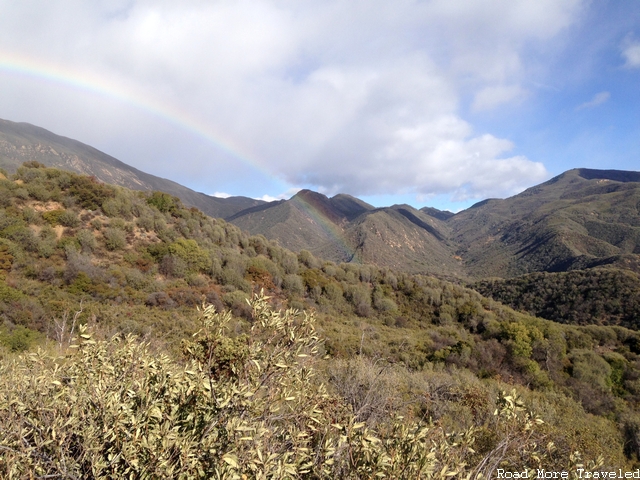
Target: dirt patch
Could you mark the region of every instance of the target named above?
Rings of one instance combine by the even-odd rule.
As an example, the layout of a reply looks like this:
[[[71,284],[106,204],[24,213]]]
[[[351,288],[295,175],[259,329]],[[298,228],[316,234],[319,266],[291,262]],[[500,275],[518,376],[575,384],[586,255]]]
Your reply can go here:
[[[28,205],[28,206],[32,208],[36,211],[41,213],[42,212],[50,211],[55,210],[62,210],[65,208],[60,202],[50,201],[45,203],[39,202],[34,202]]]

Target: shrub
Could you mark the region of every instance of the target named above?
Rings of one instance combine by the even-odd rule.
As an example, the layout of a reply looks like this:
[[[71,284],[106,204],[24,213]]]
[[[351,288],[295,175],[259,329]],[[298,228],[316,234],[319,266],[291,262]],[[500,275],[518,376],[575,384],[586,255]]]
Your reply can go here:
[[[198,272],[199,271],[204,272],[210,270],[211,264],[211,260],[208,253],[204,250],[200,248],[196,241],[191,239],[180,239],[168,246],[168,252],[172,255],[179,258],[186,263],[190,270]]]
[[[33,232],[29,227],[20,224],[16,224],[2,231],[2,236],[13,241],[27,251],[34,252],[38,251],[39,242]]]
[[[39,201],[45,202],[51,199],[51,192],[46,186],[39,182],[33,182],[35,183],[30,183],[25,186],[30,196]]]
[[[105,245],[108,249],[113,251],[124,248],[127,244],[125,233],[121,229],[109,227],[105,229],[103,234],[105,241]]]
[[[164,275],[169,277],[178,278],[183,278],[187,275],[188,271],[188,266],[185,261],[178,257],[174,255],[166,254],[162,259],[159,266],[159,271]]]
[[[60,209],[46,211],[42,213],[42,218],[51,226],[55,226],[61,224],[61,218],[65,211],[66,210]]]
[[[304,285],[302,279],[299,275],[293,274],[288,274],[283,277],[282,287],[285,291],[293,295],[298,296],[302,296],[305,290]]]
[[[25,188],[20,187],[22,188],[17,188],[14,193],[14,196],[23,200],[24,200],[28,199],[29,195],[29,191]]]
[[[94,234],[90,231],[84,229],[77,232],[76,237],[82,249],[82,253],[92,253],[96,246],[96,242]]]
[[[252,302],[255,321],[249,335],[235,335],[230,332],[231,316],[208,307],[202,310],[202,330],[190,341],[182,343],[187,364],[174,363],[168,356],[155,354],[130,335],[96,343],[81,325],[79,339],[65,360],[39,352],[19,358],[15,363],[0,362],[0,475],[7,479],[35,476],[43,478],[348,478],[493,478],[496,469],[573,469],[582,461],[578,454],[562,458],[551,457],[552,447],[541,446],[540,419],[529,413],[515,392],[499,396],[487,453],[479,454],[472,449],[479,431],[473,427],[455,434],[428,423],[413,423],[398,417],[378,430],[358,421],[342,398],[330,395],[315,373],[322,350],[312,316],[272,310],[263,296]],[[585,469],[597,468],[601,462],[585,462]]]
[[[171,214],[175,212],[181,204],[180,200],[177,198],[165,193],[157,191],[154,191],[147,200],[148,204],[156,208],[163,213],[169,213]]]

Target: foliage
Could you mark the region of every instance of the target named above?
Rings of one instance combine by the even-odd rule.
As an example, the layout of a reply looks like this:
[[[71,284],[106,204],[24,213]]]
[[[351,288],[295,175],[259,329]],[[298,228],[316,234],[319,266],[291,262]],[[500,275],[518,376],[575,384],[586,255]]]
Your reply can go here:
[[[514,311],[468,288],[432,277],[350,263],[337,264],[321,260],[306,252],[299,256],[260,236],[251,236],[228,223],[175,203],[171,212],[161,212],[146,193],[106,186],[89,179],[50,168],[23,168],[10,180],[0,180],[0,330],[19,339],[23,328],[64,344],[70,336],[68,318],[93,325],[96,339],[132,333],[151,343],[152,350],[178,354],[180,342],[196,330],[191,309],[205,299],[233,316],[229,333],[234,340],[249,332],[255,317],[245,298],[264,287],[276,308],[292,307],[317,312],[317,330],[324,340],[323,348],[337,364],[344,361],[349,367],[327,369],[327,389],[356,411],[361,407],[348,398],[355,394],[338,385],[346,379],[358,379],[354,392],[367,392],[367,382],[393,393],[367,422],[367,428],[391,428],[385,423],[401,410],[407,422],[431,417],[451,431],[465,431],[471,427],[483,429],[475,449],[486,453],[495,445],[489,420],[499,391],[519,385],[519,395],[530,395],[544,414],[548,436],[565,455],[578,448],[591,458],[596,451],[604,451],[616,466],[624,463],[623,448],[632,463],[640,453],[640,424],[636,412],[640,403],[640,333],[617,326],[559,324]],[[63,208],[78,225],[53,229],[40,213]],[[43,201],[17,194],[34,183],[51,195]],[[83,201],[92,197],[102,207],[88,210]],[[369,360],[384,370],[380,377],[373,367],[367,367]],[[117,243],[107,245],[107,237],[113,233]],[[343,373],[348,368],[362,369],[360,373]],[[3,356],[14,348],[4,343]],[[620,297],[612,294],[610,309]],[[110,192],[95,197],[104,186]],[[356,357],[364,363],[358,367],[353,361]]]
[[[163,213],[174,213],[178,207],[181,204],[178,198],[177,198],[165,193],[157,191],[154,191],[147,200],[148,204],[156,208]]]
[[[112,228],[110,227],[105,229],[103,234],[105,242],[105,246],[110,250],[116,250],[124,248],[127,245],[125,233],[121,229],[117,228]]]
[[[69,192],[78,202],[83,208],[94,210],[100,207],[104,201],[115,196],[115,188],[101,183],[94,177],[89,177],[77,175],[72,175],[70,183]]]
[[[564,323],[579,324],[603,324],[620,325],[636,329],[640,328],[640,279],[633,272],[610,268],[597,268],[563,273],[535,273],[511,279],[497,279],[480,281],[473,285],[476,290],[518,310],[523,310],[537,316]]]
[[[46,477],[119,478],[406,478],[490,478],[497,467],[532,469],[560,465],[552,461],[553,445],[542,446],[536,428],[543,422],[528,411],[515,392],[499,396],[494,429],[498,440],[494,448],[481,456],[473,449],[478,431],[474,427],[458,433],[447,433],[435,424],[409,422],[398,416],[383,427],[374,430],[358,420],[344,401],[330,394],[316,376],[321,344],[311,315],[271,310],[264,295],[251,303],[256,320],[249,335],[233,336],[229,330],[231,315],[205,307],[202,312],[202,330],[182,347],[189,361],[182,367],[165,355],[157,355],[131,336],[96,342],[83,326],[67,357],[55,357],[39,351],[0,365],[0,471],[4,478]],[[563,458],[566,467],[575,459]]]

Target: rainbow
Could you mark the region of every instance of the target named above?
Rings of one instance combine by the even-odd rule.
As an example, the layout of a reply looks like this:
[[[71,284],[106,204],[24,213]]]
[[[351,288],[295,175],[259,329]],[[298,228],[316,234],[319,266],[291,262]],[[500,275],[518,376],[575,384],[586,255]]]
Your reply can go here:
[[[195,117],[189,112],[179,107],[158,101],[147,93],[139,91],[123,83],[90,72],[64,67],[60,65],[40,58],[36,59],[24,55],[18,56],[0,50],[0,71],[12,75],[19,75],[34,79],[56,84],[79,91],[111,99],[144,112],[180,129],[184,130],[212,144],[222,152],[249,165],[269,177],[274,176],[256,160],[257,156],[231,140],[225,139],[223,134],[210,125]],[[345,259],[359,261],[355,257],[357,252],[345,242],[339,227],[319,213],[317,209],[296,195],[297,206],[323,229],[327,237],[333,239],[333,244],[338,248]]]
[[[351,262],[362,263],[362,259],[359,258],[358,251],[346,242],[340,228],[326,217],[316,208],[311,204],[301,195],[295,195],[291,200],[295,207],[321,227],[326,236],[332,240],[332,244],[339,250],[340,256],[345,262]]]
[[[210,143],[223,152],[257,169],[268,176],[272,176],[256,159],[257,157],[240,145],[229,139],[210,125],[195,117],[189,112],[182,108],[159,101],[148,94],[137,90],[120,82],[89,72],[65,67],[43,59],[36,59],[23,55],[18,56],[0,51],[0,71],[13,75],[19,75],[60,85],[65,87],[111,99],[123,104],[140,110],[167,123],[201,138]]]

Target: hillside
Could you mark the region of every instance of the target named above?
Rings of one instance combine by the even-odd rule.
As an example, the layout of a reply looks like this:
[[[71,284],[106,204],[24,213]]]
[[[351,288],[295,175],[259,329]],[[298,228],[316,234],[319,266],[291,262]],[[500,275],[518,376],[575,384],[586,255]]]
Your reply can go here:
[[[517,310],[524,311],[536,316],[568,324],[581,324],[620,325],[636,330],[640,330],[640,279],[637,273],[624,269],[608,268],[596,268],[558,273],[539,272],[508,279],[492,279],[482,280],[472,285],[475,290]]]
[[[241,197],[218,198],[194,191],[175,182],[140,171],[108,155],[78,141],[57,135],[42,128],[26,123],[17,123],[0,119],[0,167],[11,173],[15,172],[24,161],[37,161],[47,166],[59,168],[77,173],[94,176],[102,182],[138,190],[151,191],[156,190],[168,193],[179,198],[187,205],[196,207],[211,216],[224,218],[244,209],[264,203],[264,201]]]
[[[556,443],[546,465],[569,466],[572,453],[579,449],[588,460],[604,454],[607,467],[633,466],[639,452],[640,406],[640,333],[619,326],[565,325],[516,312],[472,290],[440,279],[375,266],[320,260],[308,251],[294,253],[259,235],[250,235],[224,220],[210,218],[167,194],[138,192],[104,184],[90,178],[30,163],[0,182],[0,367],[4,383],[0,391],[0,442],[14,442],[9,436],[21,431],[20,417],[5,415],[15,389],[37,384],[43,389],[59,387],[28,376],[34,370],[12,362],[16,353],[38,345],[53,352],[51,362],[41,355],[38,370],[66,378],[65,368],[77,368],[91,378],[94,366],[108,366],[94,373],[104,380],[118,370],[118,358],[140,358],[140,375],[148,368],[168,368],[169,378],[179,378],[167,362],[181,366],[181,353],[188,347],[192,359],[204,358],[199,346],[183,342],[202,327],[196,307],[204,301],[232,315],[219,334],[206,338],[217,339],[212,354],[217,366],[214,380],[234,382],[238,371],[248,372],[256,348],[271,337],[245,300],[262,289],[269,297],[270,308],[292,307],[315,313],[317,334],[323,341],[319,346],[315,377],[335,399],[326,405],[341,405],[380,435],[389,435],[394,414],[402,413],[409,422],[432,418],[435,431],[469,431],[478,438],[467,460],[477,466],[508,435],[494,417],[501,393],[513,389],[545,421],[537,439]],[[75,358],[69,349],[80,325],[88,325],[98,346]],[[141,351],[125,336],[131,332],[151,343],[152,354]],[[86,398],[73,389],[83,388],[81,383],[66,386],[58,380],[67,399]],[[173,413],[144,413],[145,422],[160,415],[168,421]],[[290,401],[292,388],[285,385],[281,401]],[[117,376],[113,380],[114,395],[123,392]],[[133,404],[172,408],[159,400],[155,402]],[[247,408],[248,397],[240,395],[238,408]],[[43,443],[51,435],[51,429],[42,432]],[[16,394],[28,399],[31,388]],[[64,418],[56,428],[69,429]],[[56,363],[61,355],[68,359],[62,366]],[[150,371],[149,383],[160,378]],[[290,324],[296,332],[301,319]],[[289,352],[286,362],[298,358]],[[351,208],[342,207],[343,219]]]
[[[447,239],[449,232],[445,223],[437,217],[415,209],[407,205],[398,205],[386,208],[375,208],[353,197],[343,194],[328,198],[324,195],[303,189],[289,200],[239,212],[226,220],[253,234],[261,234],[268,238],[277,240],[282,246],[295,251],[306,249],[318,256],[337,262],[369,263],[414,273],[428,273],[449,277],[464,277],[464,273]]]
[[[640,249],[640,173],[609,170],[574,169],[506,200],[486,200],[450,218],[447,222],[452,231],[451,240],[458,245],[458,251],[470,275],[477,277],[499,276],[510,277],[537,271],[557,272],[609,264],[638,271]]]
[[[354,261],[374,264],[414,273],[427,273],[448,278],[481,278],[490,276],[511,277],[537,271],[557,272],[611,264],[640,272],[640,173],[608,170],[575,169],[510,198],[485,200],[455,215],[426,207],[418,211],[406,205],[378,208],[355,203],[354,197],[348,197],[352,208],[344,211],[337,207],[337,199],[345,196],[328,197],[309,191],[302,191],[290,200],[239,212],[227,220],[254,234],[262,234],[293,250],[307,249],[321,257],[337,261]]]
[[[252,234],[262,234],[269,238],[277,238],[283,247],[296,251],[304,249],[313,251],[326,243],[341,239],[344,227],[348,222],[362,213],[374,209],[371,205],[347,195],[339,195],[330,199],[323,195],[309,190],[302,190],[287,201],[277,202],[242,211],[225,219]]]
[[[217,198],[193,191],[176,183],[140,171],[80,142],[56,135],[33,125],[0,120],[0,166],[12,174],[24,160],[37,161],[43,164],[93,176],[106,183],[146,191],[162,191],[179,198],[188,206],[194,206],[210,216],[223,218],[254,235],[260,234],[293,251],[307,250],[322,258],[338,262],[370,263],[412,273],[423,273],[464,281],[494,276],[509,278],[533,272],[559,272],[609,265],[638,272],[640,268],[640,172],[580,169],[569,171],[511,198],[486,200],[456,214],[427,207],[418,210],[406,205],[376,208],[350,195],[342,194],[330,198],[305,189],[288,200],[268,203],[244,197]]]

